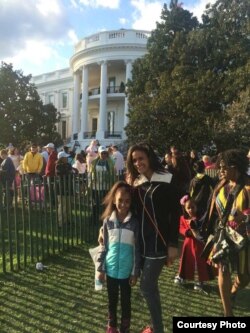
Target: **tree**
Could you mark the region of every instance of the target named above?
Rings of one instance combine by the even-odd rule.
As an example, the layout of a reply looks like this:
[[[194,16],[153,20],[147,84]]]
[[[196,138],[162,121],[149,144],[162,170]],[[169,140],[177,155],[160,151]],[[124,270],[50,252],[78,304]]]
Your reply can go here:
[[[218,145],[229,149],[230,148],[239,147],[248,150],[250,145],[250,91],[250,86],[248,86],[246,90],[240,92],[238,98],[232,104],[227,107],[225,111],[226,115],[226,120],[222,127],[218,131],[217,139]]]
[[[179,118],[180,108],[176,107],[175,98],[179,93],[179,89],[178,85],[172,85],[172,73],[178,63],[178,55],[173,59],[172,49],[174,41],[178,41],[179,46],[178,53],[186,43],[186,39],[189,31],[195,29],[198,24],[197,19],[192,16],[192,14],[182,8],[177,1],[171,1],[169,11],[166,5],[164,5],[161,16],[162,22],[157,24],[157,28],[152,33],[147,45],[148,53],[141,59],[139,59],[134,63],[132,73],[132,80],[128,83],[129,89],[129,99],[130,111],[128,116],[130,120],[126,129],[128,140],[130,144],[140,140],[146,140],[158,148],[159,151],[163,153],[168,145],[175,143],[178,136],[183,136],[176,125]]]
[[[249,54],[250,50],[249,33],[250,28],[249,23],[250,6],[249,1],[227,0],[223,1],[219,0],[212,6],[208,5],[203,18],[203,24],[201,33],[204,45],[207,51],[203,63],[203,67],[215,74],[215,83],[218,88],[218,93],[216,98],[217,106],[212,111],[212,116],[209,121],[209,126],[213,128],[212,139],[223,149],[230,147],[234,144],[234,147],[240,145],[239,137],[235,140],[235,136],[229,121],[232,116],[229,111],[235,103],[239,108],[242,100],[238,98],[249,88],[249,79],[250,75],[249,68]],[[240,122],[237,124],[239,133],[245,130],[240,128],[244,123]]]
[[[155,146],[163,153],[173,144],[184,150],[195,148],[201,150],[204,145],[212,141],[221,143],[221,138],[232,135],[231,127],[226,127],[229,115],[228,111],[233,103],[239,104],[243,102],[242,96],[249,86],[249,29],[249,11],[250,5],[247,0],[238,1],[234,0],[219,0],[212,6],[208,6],[203,16],[203,21],[200,25],[190,12],[183,9],[176,0],[170,2],[170,10],[164,5],[161,18],[162,22],[157,24],[157,28],[153,31],[148,43],[148,53],[141,59],[134,63],[132,73],[132,79],[129,83],[129,117],[130,121],[126,129],[129,143],[134,143],[142,139],[148,141]],[[244,124],[240,121],[239,126]],[[239,138],[235,141],[239,142]]]
[[[37,92],[35,85],[30,82],[32,76],[24,76],[21,70],[14,71],[12,64],[2,63],[0,70],[0,125],[1,129],[0,142],[7,144],[10,142],[20,147],[26,142],[34,141],[40,144],[44,144],[51,141],[57,144],[61,141],[60,136],[56,131],[56,123],[60,120],[60,115],[53,105],[43,105]]]

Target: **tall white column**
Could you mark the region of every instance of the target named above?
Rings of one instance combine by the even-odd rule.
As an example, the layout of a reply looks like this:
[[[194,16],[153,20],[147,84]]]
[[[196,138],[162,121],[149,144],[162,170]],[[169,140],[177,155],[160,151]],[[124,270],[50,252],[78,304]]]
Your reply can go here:
[[[80,75],[77,71],[75,74],[74,72],[74,96],[73,105],[72,124],[72,140],[75,133],[76,134],[78,133],[79,113],[80,94]]]
[[[126,84],[128,80],[131,79],[132,75],[131,73],[132,71],[132,62],[133,61],[129,60],[125,62],[126,64]],[[128,115],[128,95],[125,96],[124,109],[124,128],[125,128],[128,123],[129,117],[128,119],[127,113]],[[124,129],[123,129],[122,138],[125,139],[126,139],[126,134]]]
[[[88,130],[88,68],[87,66],[83,66],[82,73],[82,100],[81,119],[81,128],[80,139],[83,139],[84,137],[84,132],[87,132]]]
[[[104,139],[104,137],[106,126],[106,121],[107,115],[106,117],[107,97],[107,63],[108,62],[105,61],[101,62],[101,70],[100,89],[100,97],[99,114],[99,118],[97,134],[97,139]]]

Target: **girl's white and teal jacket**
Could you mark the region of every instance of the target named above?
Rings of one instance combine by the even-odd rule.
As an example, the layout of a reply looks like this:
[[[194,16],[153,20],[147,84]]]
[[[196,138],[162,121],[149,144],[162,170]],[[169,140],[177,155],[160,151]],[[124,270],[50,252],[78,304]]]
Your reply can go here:
[[[100,264],[97,268],[98,271],[106,273],[109,277],[120,279],[125,279],[134,276],[138,277],[140,273],[140,260],[139,239],[138,235],[139,229],[138,220],[129,213],[123,222],[119,222],[116,215],[116,211],[113,211],[110,217],[104,220],[103,225],[103,232],[104,250],[100,254],[98,260]]]

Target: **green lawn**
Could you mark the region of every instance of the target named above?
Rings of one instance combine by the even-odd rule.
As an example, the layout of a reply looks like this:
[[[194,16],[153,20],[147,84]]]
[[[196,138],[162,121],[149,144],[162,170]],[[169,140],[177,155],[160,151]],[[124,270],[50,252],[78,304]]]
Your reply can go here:
[[[99,292],[94,292],[94,267],[88,252],[88,246],[84,245],[74,248],[66,253],[49,258],[44,264],[48,265],[48,270],[41,272],[36,272],[34,265],[30,266],[23,272],[0,275],[0,333],[15,332],[26,332],[35,333],[39,332],[58,333],[100,333],[105,332],[107,308],[107,301],[106,290]],[[191,283],[183,287],[178,286],[173,283],[173,279],[178,269],[178,261],[172,268],[164,268],[160,281],[160,286],[162,298],[162,303],[166,332],[172,332],[172,316],[219,316],[223,313],[215,280],[207,289],[208,295],[200,292],[194,291]],[[148,312],[137,285],[133,290],[132,299],[132,306],[133,310],[132,319],[131,333],[139,333],[144,326],[149,323]],[[249,287],[238,296],[235,311],[235,316],[250,316],[250,289]]]

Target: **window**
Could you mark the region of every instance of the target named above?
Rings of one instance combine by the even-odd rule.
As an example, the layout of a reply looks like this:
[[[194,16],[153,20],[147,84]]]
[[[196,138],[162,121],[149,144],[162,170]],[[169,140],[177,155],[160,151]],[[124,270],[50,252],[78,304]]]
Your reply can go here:
[[[97,118],[92,118],[92,130],[93,132],[97,131]]]
[[[68,94],[69,93],[65,92],[63,93],[62,94],[62,108],[67,108],[68,106]]]
[[[115,77],[110,77],[109,80],[109,87],[108,92],[111,93],[115,93],[115,86],[116,82]]]
[[[66,130],[66,124],[67,126],[66,120],[63,120],[62,123],[62,128],[61,126],[62,130],[61,135],[63,140],[67,139],[66,138],[67,131]]]
[[[109,112],[108,113],[108,118],[107,129],[109,133],[113,133],[114,131],[114,126],[115,116],[115,112],[113,111]]]
[[[51,94],[48,96],[48,100],[49,104],[53,104],[54,106],[54,96],[55,95]]]

